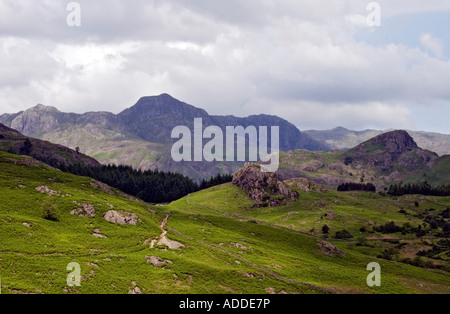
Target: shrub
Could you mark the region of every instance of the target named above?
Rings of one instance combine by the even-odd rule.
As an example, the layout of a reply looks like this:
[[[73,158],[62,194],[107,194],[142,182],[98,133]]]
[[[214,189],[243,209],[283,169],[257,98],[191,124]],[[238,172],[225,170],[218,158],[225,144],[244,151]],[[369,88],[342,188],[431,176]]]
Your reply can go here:
[[[329,226],[325,225],[322,227],[322,233],[324,234],[328,234],[330,229]]]
[[[390,222],[385,224],[378,227],[374,227],[374,230],[378,232],[380,232],[384,234],[388,234],[392,233],[401,232],[402,230],[402,228],[396,225],[394,221],[393,223],[392,221]]]
[[[46,220],[57,222],[59,220],[57,216],[57,209],[56,207],[51,200],[47,199],[43,201],[43,218]]]
[[[349,231],[345,230],[343,230],[336,232],[335,237],[335,238],[340,239],[348,239],[353,238],[353,236]]]

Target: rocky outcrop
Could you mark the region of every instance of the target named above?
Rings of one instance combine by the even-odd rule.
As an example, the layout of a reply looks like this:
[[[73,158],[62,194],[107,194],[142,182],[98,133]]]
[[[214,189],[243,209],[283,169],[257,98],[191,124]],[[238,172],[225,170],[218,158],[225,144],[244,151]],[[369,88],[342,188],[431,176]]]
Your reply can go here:
[[[284,181],[284,182],[287,186],[291,187],[295,187],[300,189],[306,192],[314,191],[319,192],[327,192],[327,188],[315,182],[311,181],[306,178],[294,178]]]
[[[118,224],[126,224],[135,225],[139,222],[141,222],[141,220],[138,216],[133,213],[123,212],[121,211],[111,210],[107,212],[106,212],[104,216],[104,219],[110,222]]]
[[[79,203],[75,201],[72,201],[80,208],[75,209],[70,212],[70,214],[86,218],[91,217],[95,217],[96,214],[94,205],[86,203]]]
[[[318,243],[318,250],[322,255],[333,257],[337,255],[346,256],[346,253],[336,247],[330,243],[326,241],[322,240],[321,239]]]
[[[165,260],[159,257],[153,256],[145,256],[147,263],[151,263],[155,268],[158,267],[164,266],[165,265],[172,264],[173,262],[169,260]]]
[[[266,173],[261,171],[261,166],[257,164],[246,163],[244,167],[235,173],[233,177],[232,184],[237,186],[246,191],[247,195],[254,201],[257,203],[255,207],[266,207],[264,206],[274,207],[286,204],[287,199],[294,200],[298,198],[298,193],[290,189],[286,184],[281,181],[275,173]]]

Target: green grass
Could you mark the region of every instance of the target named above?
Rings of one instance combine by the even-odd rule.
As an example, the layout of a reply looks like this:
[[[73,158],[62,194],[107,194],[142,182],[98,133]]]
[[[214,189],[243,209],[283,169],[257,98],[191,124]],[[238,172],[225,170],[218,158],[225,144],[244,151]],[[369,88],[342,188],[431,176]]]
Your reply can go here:
[[[359,247],[351,243],[332,242],[347,255],[330,257],[318,252],[318,238],[250,220],[257,219],[303,231],[321,225],[315,222],[325,211],[336,211],[336,222],[329,224],[333,232],[341,227],[340,217],[348,216],[348,230],[354,232],[364,219],[382,222],[393,220],[400,222],[407,221],[404,215],[397,212],[401,206],[412,212],[425,212],[429,204],[422,200],[418,208],[409,208],[412,199],[393,200],[372,194],[340,194],[330,191],[326,193],[300,193],[300,199],[284,207],[258,209],[252,208],[253,203],[241,189],[227,184],[196,193],[184,198],[165,206],[155,206],[102,192],[91,185],[93,179],[66,174],[41,164],[32,164],[28,158],[0,152],[0,275],[3,293],[127,293],[137,285],[143,293],[266,293],[270,291],[293,293],[324,293],[323,289],[331,289],[335,292],[364,293],[421,293],[431,287],[437,292],[449,292],[450,280],[447,272],[430,270],[376,258],[387,244],[377,244],[373,247]],[[116,209],[134,213],[142,220],[136,226],[112,224],[102,217],[112,206]],[[161,234],[160,223],[170,211],[167,237],[184,245],[179,251],[160,246],[150,249],[148,242]],[[369,288],[366,284],[367,264],[375,261],[381,264],[382,270],[382,287]],[[80,287],[70,287],[66,285],[67,265],[72,262],[80,263],[82,279]],[[96,217],[86,218],[71,215],[70,211],[77,208],[75,202],[95,205]],[[157,268],[147,262],[146,256],[157,256],[173,263]],[[56,208],[57,222],[43,219],[44,209],[50,204]],[[51,196],[35,191],[36,186],[46,186],[60,194]],[[91,234],[98,228],[107,239],[96,238]],[[323,200],[327,207],[319,208],[312,205]],[[444,198],[437,201],[449,204],[450,198]],[[298,211],[286,220],[286,213]],[[339,206],[333,203],[334,198],[339,200]],[[316,285],[316,288],[300,284]],[[372,209],[372,205],[383,206]]]

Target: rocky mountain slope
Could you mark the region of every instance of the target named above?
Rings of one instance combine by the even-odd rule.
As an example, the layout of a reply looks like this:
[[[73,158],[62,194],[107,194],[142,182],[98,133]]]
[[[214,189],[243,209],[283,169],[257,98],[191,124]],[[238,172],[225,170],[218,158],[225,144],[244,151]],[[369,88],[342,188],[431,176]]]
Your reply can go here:
[[[330,130],[310,130],[302,131],[302,133],[306,134],[318,141],[322,142],[328,145],[333,149],[346,150],[354,147],[380,134],[388,132],[393,130],[376,130],[354,131],[342,127],[338,127]],[[450,154],[450,135],[430,132],[418,131],[411,131],[407,131],[418,145],[420,147],[435,152],[440,155]]]
[[[158,96],[143,97],[133,106],[116,115],[106,112],[91,112],[83,114],[65,113],[59,111],[55,108],[38,105],[25,111],[14,114],[5,114],[0,116],[0,123],[17,130],[25,135],[46,140],[73,148],[79,146],[82,152],[96,159],[103,164],[113,163],[130,165],[137,168],[179,172],[197,179],[205,178],[218,173],[230,173],[241,167],[244,163],[230,163],[226,165],[222,163],[176,163],[171,160],[170,155],[171,145],[176,141],[171,138],[172,129],[176,126],[182,125],[193,129],[194,118],[202,118],[204,127],[215,125],[225,130],[225,126],[280,126],[280,150],[285,151],[296,149],[321,150],[327,150],[328,146],[321,143],[300,132],[296,127],[285,120],[275,116],[261,115],[242,118],[231,116],[212,116],[205,111],[180,101],[166,94]]]
[[[411,136],[405,131],[392,131],[377,136],[347,151],[319,152],[310,152],[303,150],[290,151],[280,155],[280,168],[277,172],[282,179],[304,177],[331,188],[336,188],[339,184],[347,182],[372,182],[379,188],[387,186],[392,183],[400,181],[409,182],[420,182],[427,180],[432,184],[450,184],[450,159],[448,155],[439,157],[436,153],[420,148]]]

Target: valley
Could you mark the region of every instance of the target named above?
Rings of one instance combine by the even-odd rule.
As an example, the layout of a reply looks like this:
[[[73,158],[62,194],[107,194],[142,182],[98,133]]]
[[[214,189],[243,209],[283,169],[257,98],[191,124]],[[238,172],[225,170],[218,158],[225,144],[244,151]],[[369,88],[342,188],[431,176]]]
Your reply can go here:
[[[374,227],[393,221],[400,226],[408,223],[412,226],[423,224],[423,217],[433,208],[432,216],[439,215],[450,203],[450,197],[423,198],[407,196],[396,199],[366,192],[350,193],[307,191],[294,188],[299,195],[298,199],[278,207],[254,208],[254,201],[241,189],[229,183],[194,193],[165,206],[155,206],[127,197],[113,189],[99,189],[94,180],[61,172],[28,158],[0,152],[0,218],[1,224],[0,273],[2,277],[2,293],[269,293],[448,293],[450,285],[448,274],[448,256],[441,252],[440,257],[420,257],[420,261],[432,263],[433,267],[420,267],[397,261],[408,258],[414,261],[416,252],[431,249],[440,241],[440,229],[433,230],[420,240],[411,235],[398,233],[387,235],[374,231]],[[368,287],[365,282],[368,273],[365,269],[367,264],[375,261],[381,264],[383,277],[383,287]],[[65,265],[74,261],[81,265],[81,287],[67,287]],[[346,240],[335,239],[335,232],[347,229],[354,238]],[[114,210],[118,218],[135,216],[135,220],[106,220],[106,213]],[[91,204],[95,214],[84,217],[83,210],[74,212],[75,208],[89,208]],[[56,220],[47,220],[43,212],[49,207]],[[321,228],[326,223],[330,228],[328,235],[321,234]],[[392,261],[380,258],[390,250]],[[331,250],[323,248],[324,243],[332,243]],[[35,189],[40,186],[48,187],[40,192]],[[359,231],[364,225],[366,232]],[[407,214],[399,213],[403,209]]]
[[[0,124],[0,272],[2,293],[11,294],[43,293],[50,294],[246,294],[439,293],[450,294],[450,231],[449,158],[420,147],[408,132],[399,130],[383,133],[345,151],[314,151],[296,148],[297,142],[286,141],[286,128],[280,128],[280,139],[284,146],[279,156],[280,166],[276,173],[262,171],[265,163],[223,162],[177,163],[170,158],[170,146],[154,133],[115,127],[108,131],[99,127],[100,122],[70,127],[62,122],[65,115],[52,108],[40,107],[31,110],[32,117],[2,115],[13,125],[22,120],[23,131],[43,137],[58,134],[75,144],[100,145],[106,159],[111,154],[128,165],[134,157],[142,165],[144,158],[151,169],[158,162],[175,173],[136,170],[128,166],[105,166],[81,152],[80,145],[73,149],[25,135]],[[382,286],[369,286],[366,281],[370,262],[381,266]],[[80,286],[68,286],[66,265],[80,265]],[[215,176],[199,185],[182,173],[198,179],[213,175],[216,171],[234,176]],[[180,105],[176,100],[164,96],[150,99],[155,103],[168,101],[179,109]],[[426,189],[427,195],[413,194],[412,190]],[[104,126],[112,116],[105,113]],[[183,103],[185,110],[197,110]],[[70,116],[82,120],[87,116]],[[35,125],[28,119],[41,121]],[[151,132],[165,133],[155,128]],[[130,119],[130,111],[124,113]]]

